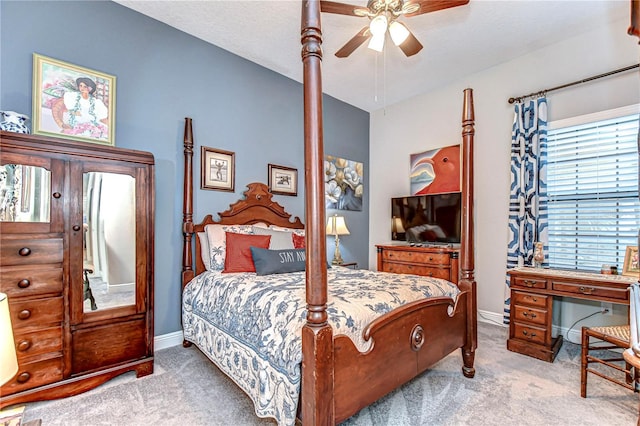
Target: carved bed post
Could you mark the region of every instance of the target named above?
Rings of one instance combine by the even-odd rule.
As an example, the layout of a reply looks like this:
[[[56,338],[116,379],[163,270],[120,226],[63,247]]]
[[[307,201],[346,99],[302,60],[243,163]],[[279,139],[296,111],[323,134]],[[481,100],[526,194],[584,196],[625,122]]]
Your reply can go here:
[[[474,191],[474,184],[473,179],[474,173],[474,117],[473,90],[467,87],[464,91],[462,122],[462,159],[463,163],[462,192],[463,197],[462,201],[461,260],[459,285],[462,291],[467,291],[467,330],[466,343],[462,348],[463,364],[462,371],[465,376],[471,378],[475,375],[474,361],[475,351],[477,347],[477,305],[476,284],[474,276],[474,215],[473,211]]]
[[[320,2],[316,0],[309,0],[302,3],[302,25],[301,32],[304,96],[305,187],[306,257],[306,287],[307,321],[302,331],[303,360],[302,365],[302,420],[304,425],[328,425],[334,423],[333,384],[333,341],[332,328],[327,322],[327,287],[324,188],[323,174],[324,170],[323,147],[321,64],[322,56],[321,46],[322,42],[320,11]]]
[[[184,141],[184,190],[183,207],[183,233],[184,237],[182,269],[182,284],[183,288],[194,276],[192,253],[193,221],[193,175],[192,171],[193,155],[193,143],[192,122],[191,118],[185,118]]]

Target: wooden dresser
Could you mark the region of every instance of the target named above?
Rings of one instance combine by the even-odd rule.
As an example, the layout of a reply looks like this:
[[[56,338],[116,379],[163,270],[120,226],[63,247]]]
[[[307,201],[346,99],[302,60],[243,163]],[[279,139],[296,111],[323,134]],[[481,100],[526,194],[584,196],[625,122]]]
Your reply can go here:
[[[4,180],[0,185],[0,291],[7,294],[19,367],[17,374],[0,388],[0,408],[14,404],[69,396],[91,389],[120,374],[133,370],[140,376],[153,373],[153,305],[154,159],[150,153],[55,138],[0,132],[0,167]]]
[[[507,346],[509,350],[550,362],[554,360],[562,344],[562,335],[552,337],[553,297],[560,296],[625,304],[629,304],[628,287],[638,278],[615,275],[604,275],[596,273],[578,272],[525,267],[509,270],[511,298],[510,311],[510,328]]]
[[[441,246],[411,246],[407,244],[398,245],[376,245],[377,249],[377,267],[378,271],[420,275],[444,279],[457,284],[459,268],[458,262],[459,256],[459,249]]]

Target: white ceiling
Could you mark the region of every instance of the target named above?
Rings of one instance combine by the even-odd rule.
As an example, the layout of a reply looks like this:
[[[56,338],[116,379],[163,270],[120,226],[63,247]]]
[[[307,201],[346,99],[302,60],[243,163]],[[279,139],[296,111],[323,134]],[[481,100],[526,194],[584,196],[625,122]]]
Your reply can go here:
[[[390,41],[386,44],[384,54],[379,54],[367,48],[365,43],[347,58],[339,59],[333,54],[370,21],[366,18],[322,13],[323,41],[323,92],[366,111],[373,111],[431,90],[537,49],[629,16],[629,0],[539,0],[535,1],[515,0],[506,1],[472,0],[467,5],[408,18],[401,18],[425,47],[417,54],[407,59]],[[300,34],[301,1],[281,0],[198,0],[192,1],[114,0],[121,4],[297,81],[302,82],[302,72]],[[364,6],[367,0],[352,0],[345,3]]]

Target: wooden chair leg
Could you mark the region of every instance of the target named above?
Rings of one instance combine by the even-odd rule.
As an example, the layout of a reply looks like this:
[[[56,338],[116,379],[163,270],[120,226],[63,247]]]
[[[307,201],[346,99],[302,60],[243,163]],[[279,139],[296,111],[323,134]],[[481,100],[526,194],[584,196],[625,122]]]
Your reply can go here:
[[[586,398],[587,392],[587,370],[588,364],[587,360],[589,344],[589,337],[586,329],[583,327],[581,335],[582,335],[581,362],[581,397]]]

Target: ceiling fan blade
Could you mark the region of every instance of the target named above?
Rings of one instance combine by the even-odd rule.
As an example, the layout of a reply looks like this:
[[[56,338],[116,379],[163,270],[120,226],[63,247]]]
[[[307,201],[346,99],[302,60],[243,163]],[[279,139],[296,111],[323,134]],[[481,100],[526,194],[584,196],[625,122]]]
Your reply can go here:
[[[371,34],[368,26],[365,26],[351,39],[340,49],[335,53],[335,56],[342,58],[348,57],[351,53],[371,37]]]
[[[405,14],[403,15],[409,17],[411,16],[415,16],[427,13],[459,6],[469,3],[469,0],[415,0],[405,3],[408,4],[415,4],[420,6],[419,9],[414,12]]]
[[[420,51],[423,47],[423,46],[409,29],[409,34],[406,40],[398,46],[404,53],[408,57],[414,55]]]
[[[359,6],[329,1],[320,1],[321,12],[329,13],[346,15],[351,16],[364,16],[368,10],[366,8]],[[359,14],[356,10],[361,11]]]

